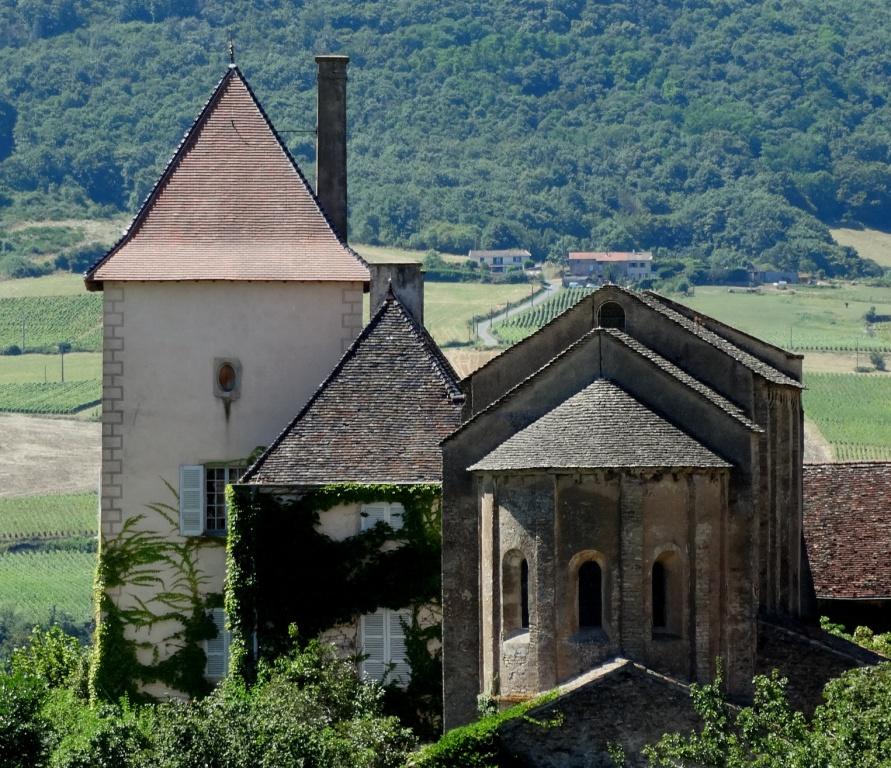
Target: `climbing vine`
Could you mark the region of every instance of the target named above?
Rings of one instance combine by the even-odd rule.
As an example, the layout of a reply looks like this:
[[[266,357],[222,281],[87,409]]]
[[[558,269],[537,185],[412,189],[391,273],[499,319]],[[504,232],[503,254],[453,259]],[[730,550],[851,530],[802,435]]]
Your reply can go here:
[[[203,641],[215,637],[216,630],[208,613],[209,609],[222,606],[222,594],[205,594],[206,579],[198,564],[198,553],[203,547],[223,545],[221,540],[199,537],[179,537],[178,507],[160,501],[146,506],[170,525],[170,531],[162,532],[143,529],[145,514],[127,518],[117,536],[101,539],[94,583],[94,602],[96,625],[90,668],[89,689],[92,700],[118,700],[122,695],[137,701],[149,698],[140,688],[140,684],[160,682],[191,696],[206,694],[212,686],[204,679],[205,660]],[[133,637],[162,623],[176,627],[161,643],[176,650],[161,660],[156,644],[142,643]],[[138,652],[141,647],[153,649],[152,662],[140,662]],[[114,600],[112,593],[126,587],[126,593]],[[166,485],[178,502],[177,491],[165,481]],[[138,595],[144,590],[152,596],[144,598]]]
[[[440,625],[422,626],[418,619],[421,607],[440,604],[440,489],[439,485],[331,484],[290,497],[278,496],[242,485],[228,488],[229,529],[227,551],[226,608],[232,639],[230,645],[230,673],[251,681],[259,661],[278,657],[291,643],[287,628],[295,624],[300,639],[309,640],[325,630],[381,608],[412,608],[411,626],[405,627],[407,656],[412,668],[412,679],[406,691],[389,690],[394,707],[417,727],[419,711],[429,726],[440,706],[441,668],[439,654],[427,650],[441,634]],[[385,501],[398,502],[404,506],[403,527],[396,531],[384,523],[345,539],[334,540],[320,531],[320,513],[340,505]]]

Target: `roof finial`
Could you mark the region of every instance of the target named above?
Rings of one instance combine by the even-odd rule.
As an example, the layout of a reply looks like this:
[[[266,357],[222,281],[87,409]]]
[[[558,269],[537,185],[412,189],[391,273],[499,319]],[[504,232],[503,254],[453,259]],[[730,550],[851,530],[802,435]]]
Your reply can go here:
[[[234,42],[230,37],[228,44],[228,53],[230,62],[229,64],[229,68],[235,68],[235,51]]]

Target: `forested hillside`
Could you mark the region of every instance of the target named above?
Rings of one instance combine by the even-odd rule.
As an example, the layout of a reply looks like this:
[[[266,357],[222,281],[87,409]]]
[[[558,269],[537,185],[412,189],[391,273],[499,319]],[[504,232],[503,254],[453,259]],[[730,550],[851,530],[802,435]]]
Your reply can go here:
[[[657,255],[724,269],[754,264],[852,275],[876,269],[832,242],[825,223],[849,222],[887,229],[891,220],[891,4],[884,0],[766,0],[632,0],[625,2],[526,0],[309,0],[304,3],[261,0],[3,0],[0,12],[0,176],[3,220],[134,211],[226,67],[226,40],[234,37],[239,64],[309,176],[313,173],[314,53],[334,51],[350,54],[350,178],[352,239],[460,252],[470,247],[528,246],[536,255],[560,255],[570,248],[658,249]]]

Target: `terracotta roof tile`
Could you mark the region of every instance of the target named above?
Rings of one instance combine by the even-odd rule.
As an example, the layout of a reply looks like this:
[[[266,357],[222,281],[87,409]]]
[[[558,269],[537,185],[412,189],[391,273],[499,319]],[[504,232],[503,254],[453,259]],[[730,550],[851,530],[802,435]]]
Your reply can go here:
[[[568,259],[572,261],[622,262],[631,261],[652,261],[652,252],[568,252]]]
[[[459,378],[427,332],[419,326],[391,293],[374,317],[302,411],[244,476],[243,482],[253,485],[289,486],[312,485],[339,482],[379,482],[396,483],[441,482],[442,469],[440,441],[459,424],[464,397],[457,383]]]
[[[804,517],[804,535],[817,597],[846,599],[891,598],[891,462],[804,465],[803,475]]]
[[[91,288],[106,280],[170,281],[183,280],[369,281],[368,270],[335,234],[307,182],[273,128],[238,68],[229,68],[122,240],[85,275]]]
[[[729,464],[680,430],[648,409],[611,381],[599,379],[508,439],[469,469],[488,471],[536,469],[615,468],[638,467],[642,468],[685,467],[730,468]]]

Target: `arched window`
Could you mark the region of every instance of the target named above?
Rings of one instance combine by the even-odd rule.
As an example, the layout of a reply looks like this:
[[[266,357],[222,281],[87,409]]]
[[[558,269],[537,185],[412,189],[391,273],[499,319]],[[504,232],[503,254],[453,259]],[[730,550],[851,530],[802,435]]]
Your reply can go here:
[[[505,638],[529,628],[530,620],[529,577],[528,563],[522,553],[517,550],[511,550],[504,556],[502,570],[502,630]]]
[[[657,561],[653,564],[652,575],[652,623],[654,631],[662,631],[666,630],[667,607],[667,586],[666,570],[662,561]]]
[[[578,571],[578,615],[580,628],[598,628],[602,626],[602,576],[601,569],[598,563],[594,561],[587,561],[581,565]]]
[[[600,306],[598,313],[598,325],[603,328],[612,328],[620,330],[624,330],[625,326],[625,314],[623,308],[617,302],[606,302]]]

